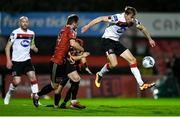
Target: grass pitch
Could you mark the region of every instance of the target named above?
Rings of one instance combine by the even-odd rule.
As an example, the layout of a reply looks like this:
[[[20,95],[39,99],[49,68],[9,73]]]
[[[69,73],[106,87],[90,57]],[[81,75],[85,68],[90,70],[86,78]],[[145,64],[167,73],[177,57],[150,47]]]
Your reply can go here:
[[[0,116],[13,116],[11,115],[18,116],[135,116],[133,115],[140,116],[172,116],[177,115],[175,116],[180,116],[180,99],[160,99],[156,100],[152,99],[142,99],[140,98],[136,99],[116,98],[94,98],[92,99],[80,99],[81,104],[86,105],[86,109],[81,110],[75,109],[68,107],[68,109],[55,109],[52,107],[45,107],[45,105],[52,104],[53,104],[53,100],[46,100],[42,99],[40,100],[43,105],[37,108],[34,107],[31,99],[12,99],[9,105],[4,105],[2,99],[0,99]]]

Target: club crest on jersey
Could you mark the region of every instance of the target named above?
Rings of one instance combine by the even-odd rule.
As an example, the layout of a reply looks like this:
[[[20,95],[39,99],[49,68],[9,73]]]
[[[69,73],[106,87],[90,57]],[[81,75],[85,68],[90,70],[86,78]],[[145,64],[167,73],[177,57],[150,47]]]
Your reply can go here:
[[[123,26],[117,30],[117,33],[121,33],[125,31],[126,31],[126,27]]]
[[[31,41],[26,40],[22,40],[24,41],[21,41],[21,45],[24,47],[28,47],[30,42]]]

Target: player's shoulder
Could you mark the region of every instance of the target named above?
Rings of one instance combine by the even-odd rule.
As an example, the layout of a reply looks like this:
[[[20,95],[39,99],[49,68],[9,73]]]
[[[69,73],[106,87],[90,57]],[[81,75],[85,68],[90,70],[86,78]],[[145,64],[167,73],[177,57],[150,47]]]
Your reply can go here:
[[[125,20],[124,13],[117,13],[112,15],[112,19],[114,19],[114,21],[127,22]]]
[[[69,25],[65,25],[67,26],[64,26],[64,30],[67,30],[68,31],[72,29]]]
[[[122,13],[115,13],[117,14],[113,14],[112,16],[123,17],[125,15]]]
[[[117,13],[118,20],[121,22],[126,22],[125,17],[125,13],[119,13],[118,15]]]
[[[64,27],[64,31],[67,32],[74,32],[73,28],[71,26],[67,25]]]
[[[14,34],[18,33],[19,31],[20,33],[20,28],[16,28],[18,29],[15,29],[11,32]]]
[[[33,34],[34,36],[35,32],[32,30],[28,29],[27,31],[29,34]]]

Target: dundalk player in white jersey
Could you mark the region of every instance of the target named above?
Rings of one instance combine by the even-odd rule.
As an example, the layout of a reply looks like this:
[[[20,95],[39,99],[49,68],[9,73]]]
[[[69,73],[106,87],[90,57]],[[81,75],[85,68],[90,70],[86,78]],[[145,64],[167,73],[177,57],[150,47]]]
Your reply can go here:
[[[5,97],[4,102],[5,105],[9,104],[10,98],[12,94],[21,81],[21,76],[22,74],[26,74],[30,80],[31,84],[31,88],[33,96],[33,103],[39,103],[35,100],[38,90],[38,83],[35,75],[35,71],[34,67],[31,62],[30,51],[31,48],[34,52],[38,52],[38,48],[36,48],[34,41],[35,36],[34,32],[28,29],[29,22],[28,17],[22,16],[21,18],[20,16],[19,23],[20,27],[19,28],[14,30],[11,34],[8,42],[6,46],[5,50],[7,61],[6,66],[8,69],[12,69],[12,72],[13,80],[9,87],[9,89]],[[10,50],[12,46],[12,60],[11,57]]]
[[[95,85],[98,87],[100,87],[102,78],[104,74],[111,70],[112,68],[116,67],[118,63],[117,60],[117,56],[120,56],[125,59],[129,63],[131,71],[135,78],[138,84],[139,84],[140,90],[144,90],[151,87],[155,85],[155,83],[149,83],[151,84],[145,83],[143,81],[139,70],[137,67],[137,63],[136,59],[129,50],[130,49],[125,48],[119,41],[120,38],[123,33],[130,27],[134,25],[136,25],[137,29],[138,29],[143,32],[146,37],[148,40],[151,47],[154,47],[155,46],[155,42],[154,41],[147,30],[135,17],[137,13],[136,9],[132,7],[128,6],[122,14],[117,14],[110,16],[101,16],[91,21],[81,29],[82,34],[83,33],[86,32],[89,28],[100,22],[108,22],[109,24],[107,28],[106,28],[102,37],[102,39],[103,49],[107,56],[109,62],[104,65],[102,69],[98,72],[96,74]]]

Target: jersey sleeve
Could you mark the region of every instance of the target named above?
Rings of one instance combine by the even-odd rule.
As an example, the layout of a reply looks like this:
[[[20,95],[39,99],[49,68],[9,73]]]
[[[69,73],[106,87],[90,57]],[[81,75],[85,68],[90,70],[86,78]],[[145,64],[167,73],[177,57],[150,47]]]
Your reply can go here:
[[[35,33],[33,31],[33,36],[31,41],[31,45],[34,45],[35,43]]]
[[[13,31],[10,35],[10,37],[9,38],[12,43],[14,42],[17,37],[17,34]]]
[[[108,22],[111,23],[118,23],[119,19],[118,21],[118,14],[113,14],[115,15],[108,16]]]

